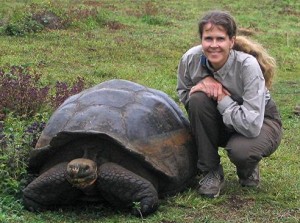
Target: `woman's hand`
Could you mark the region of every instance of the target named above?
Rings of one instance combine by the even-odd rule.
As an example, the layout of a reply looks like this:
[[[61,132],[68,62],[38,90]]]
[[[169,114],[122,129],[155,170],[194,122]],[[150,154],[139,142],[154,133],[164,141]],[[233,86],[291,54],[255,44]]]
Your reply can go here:
[[[226,95],[231,95],[222,85],[221,83],[216,80],[212,77],[206,77],[200,82],[196,85],[191,88],[189,95],[193,94],[194,92],[201,91],[205,93],[206,93],[207,96],[215,100],[219,101],[223,99]]]

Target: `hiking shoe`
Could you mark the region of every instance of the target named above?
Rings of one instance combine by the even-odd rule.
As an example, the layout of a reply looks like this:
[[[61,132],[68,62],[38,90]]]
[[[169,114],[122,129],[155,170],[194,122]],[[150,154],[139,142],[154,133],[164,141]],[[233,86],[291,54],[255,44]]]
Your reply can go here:
[[[258,187],[260,181],[259,166],[257,165],[250,176],[248,178],[244,179],[240,178],[239,181],[239,183],[242,185],[240,186],[247,187]]]
[[[207,173],[199,182],[199,187],[198,191],[200,195],[203,195],[210,198],[214,198],[219,196],[221,190],[224,186],[224,182],[223,171],[218,170],[214,170]]]

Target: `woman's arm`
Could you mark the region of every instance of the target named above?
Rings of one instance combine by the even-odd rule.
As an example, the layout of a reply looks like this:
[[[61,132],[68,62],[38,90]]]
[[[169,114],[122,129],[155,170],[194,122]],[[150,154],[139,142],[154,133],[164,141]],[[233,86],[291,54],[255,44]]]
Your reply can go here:
[[[265,81],[261,70],[258,63],[255,58],[249,58],[244,61],[244,64],[242,70],[242,81],[243,93],[242,95],[243,103],[240,105],[229,96],[225,96],[223,99],[218,102],[218,109],[222,115],[224,124],[229,127],[234,128],[238,132],[243,135],[247,137],[255,137],[259,135],[263,122],[264,117],[265,105]]]
[[[191,79],[190,78],[188,66],[186,57],[182,57],[179,63],[178,68],[177,86],[177,90],[180,101],[185,105],[188,103],[189,94],[190,90],[193,85],[193,83]]]

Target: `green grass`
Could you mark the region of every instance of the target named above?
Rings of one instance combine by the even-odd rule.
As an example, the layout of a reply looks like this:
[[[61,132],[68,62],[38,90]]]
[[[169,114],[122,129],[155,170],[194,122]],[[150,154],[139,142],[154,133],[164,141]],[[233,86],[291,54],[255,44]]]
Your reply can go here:
[[[145,219],[140,219],[101,204],[67,208],[55,212],[33,213],[23,210],[18,193],[0,192],[0,222],[160,222],[164,223],[187,222],[299,222],[300,216],[300,143],[300,117],[293,114],[293,110],[296,104],[300,104],[300,36],[300,3],[296,0],[258,0],[218,1],[190,0],[154,1],[110,0],[88,1],[81,0],[71,1],[46,1],[42,0],[28,1],[1,1],[0,10],[0,65],[29,65],[43,74],[43,84],[53,84],[56,80],[71,81],[78,76],[84,77],[92,85],[114,78],[122,78],[164,91],[179,103],[175,89],[177,65],[182,54],[192,46],[199,43],[197,31],[197,20],[208,9],[224,9],[230,11],[235,17],[240,27],[254,31],[252,38],[262,43],[278,61],[278,73],[271,93],[279,107],[283,118],[284,134],[280,148],[270,157],[261,161],[262,184],[259,189],[242,189],[238,184],[233,164],[230,163],[224,151],[220,151],[226,175],[226,187],[222,196],[213,200],[201,198],[194,187],[173,197],[162,200],[158,211]],[[67,28],[56,30],[45,30],[35,33],[27,33],[23,36],[6,36],[2,29],[13,19],[22,18],[22,12],[35,8],[50,9],[62,16],[69,22]],[[0,172],[4,167],[4,160],[0,160]],[[10,185],[6,180],[0,183]]]

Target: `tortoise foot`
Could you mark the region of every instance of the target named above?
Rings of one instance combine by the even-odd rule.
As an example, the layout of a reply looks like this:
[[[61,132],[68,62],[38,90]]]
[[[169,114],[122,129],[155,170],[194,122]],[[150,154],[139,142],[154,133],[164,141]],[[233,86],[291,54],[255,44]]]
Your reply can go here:
[[[128,170],[116,164],[112,163],[105,163],[100,167],[98,179],[97,183],[99,188],[102,192],[107,201],[114,205],[126,208],[132,208],[132,213],[137,216],[145,216],[150,214],[156,211],[158,207],[158,196],[157,192],[152,183],[147,180]]]
[[[77,199],[82,192],[75,188],[66,180],[66,169],[67,163],[61,163],[48,170],[33,181],[23,190],[23,203],[26,209],[30,211],[42,211],[52,209],[56,206],[64,205],[69,204],[73,201]]]

